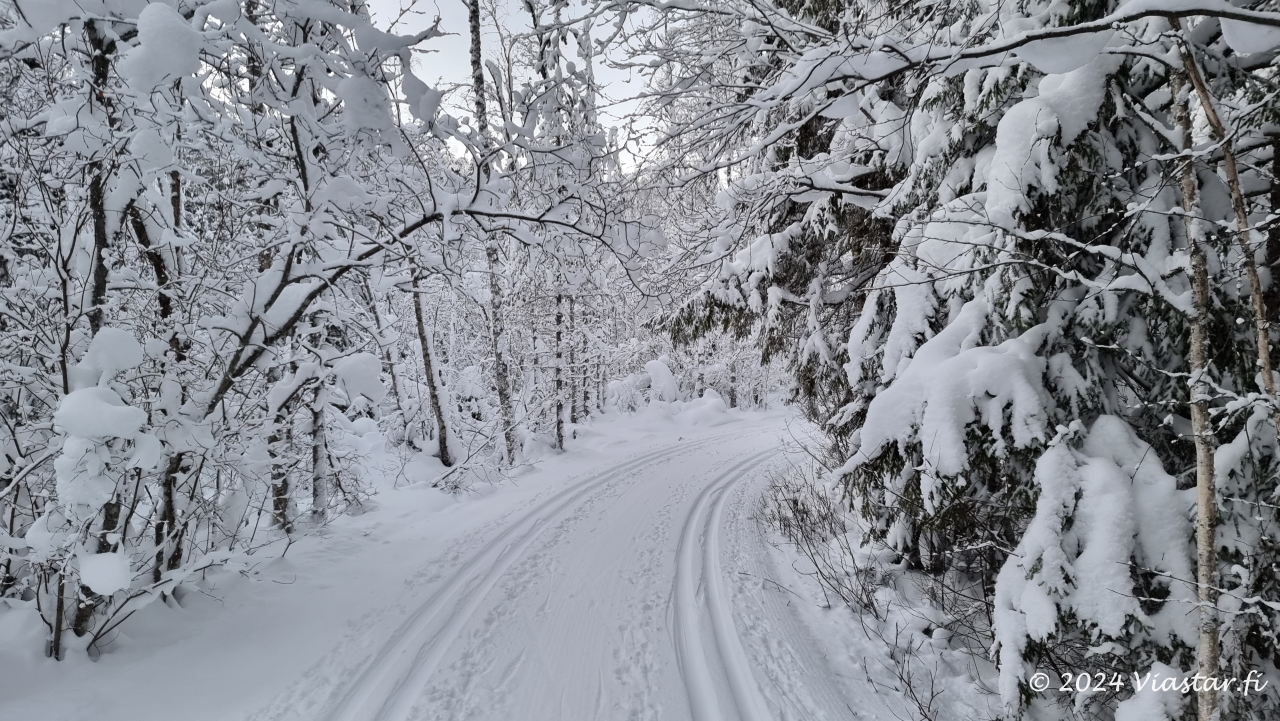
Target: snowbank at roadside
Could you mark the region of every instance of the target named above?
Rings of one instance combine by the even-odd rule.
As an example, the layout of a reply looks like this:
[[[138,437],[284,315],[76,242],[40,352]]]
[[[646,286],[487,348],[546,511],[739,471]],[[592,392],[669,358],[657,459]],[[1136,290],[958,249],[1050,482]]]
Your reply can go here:
[[[43,656],[43,634],[30,623],[33,609],[0,607],[0,718],[38,718],[44,721],[142,721],[179,715],[186,721],[223,721],[253,718],[302,674],[340,684],[353,656],[361,657],[377,649],[388,625],[393,629],[466,555],[475,539],[489,535],[529,503],[623,459],[667,445],[786,417],[792,410],[750,411],[731,409],[713,391],[694,401],[658,402],[633,414],[610,412],[573,427],[564,452],[550,453],[494,483],[476,485],[471,492],[452,496],[430,484],[445,469],[431,456],[400,457],[372,427],[352,427],[342,441],[365,455],[358,470],[376,491],[359,512],[340,516],[321,527],[301,528],[291,542],[272,538],[273,531],[260,528],[261,547],[241,562],[209,569],[165,603],[153,603],[117,628],[97,662],[79,653],[59,664]],[[308,718],[305,708],[289,711],[273,709],[285,718]]]
[[[846,510],[841,489],[834,483],[793,476],[782,496],[792,500],[810,518],[823,517],[822,527],[828,528],[827,508],[835,511],[844,523],[845,533],[817,541],[807,551],[772,525],[764,529],[769,541],[767,574],[795,600],[794,610],[839,676],[866,680],[875,690],[873,716],[887,718],[996,718],[999,698],[994,693],[995,666],[972,647],[973,629],[955,617],[956,604],[966,605],[976,614],[978,610],[971,598],[981,598],[981,590],[965,587],[963,578],[947,576],[950,593],[943,599],[951,606],[949,614],[938,607],[938,580],[908,569],[900,555],[878,543],[865,543],[860,519]],[[771,518],[777,511],[762,507],[760,517]],[[871,603],[875,612],[853,607],[858,603]],[[824,508],[819,498],[825,496],[831,505]]]

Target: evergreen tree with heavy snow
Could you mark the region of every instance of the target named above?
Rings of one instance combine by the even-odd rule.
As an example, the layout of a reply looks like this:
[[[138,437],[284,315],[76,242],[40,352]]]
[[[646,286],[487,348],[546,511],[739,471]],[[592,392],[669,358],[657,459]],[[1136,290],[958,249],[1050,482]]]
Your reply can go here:
[[[652,107],[666,122],[658,152],[683,184],[713,178],[720,191],[715,210],[702,225],[707,258],[722,260],[674,326],[685,337],[712,327],[764,327],[797,370],[799,399],[828,433],[847,493],[877,539],[927,575],[971,574],[980,580],[1007,715],[1055,701],[1026,685],[1032,670],[1049,668],[1124,674],[1156,667],[1218,677],[1244,674],[1274,657],[1271,505],[1274,386],[1268,372],[1267,282],[1255,265],[1274,262],[1256,230],[1272,209],[1252,189],[1273,182],[1268,124],[1275,107],[1268,82],[1276,16],[1263,12],[1098,3],[939,6],[781,3],[655,8],[656,23],[632,35],[640,51],[663,59],[651,78]],[[1265,718],[1277,700],[1201,694],[1199,714]],[[1080,709],[1103,714],[1148,703],[1118,688],[1089,698]]]

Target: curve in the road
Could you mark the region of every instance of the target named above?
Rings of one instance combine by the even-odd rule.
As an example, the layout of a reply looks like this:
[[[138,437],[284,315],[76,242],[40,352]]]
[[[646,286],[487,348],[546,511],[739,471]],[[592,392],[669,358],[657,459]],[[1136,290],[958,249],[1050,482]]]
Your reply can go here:
[[[734,627],[731,606],[724,590],[720,557],[719,534],[724,505],[730,489],[742,478],[744,470],[777,453],[775,448],[749,457],[727,470],[701,491],[686,519],[677,548],[677,565],[673,598],[675,645],[678,665],[686,687],[693,721],[724,721],[729,718],[716,690],[715,671],[728,680],[731,705],[741,721],[768,721],[771,717],[767,704],[751,672],[748,656]],[[699,584],[706,589],[707,611],[714,641],[714,653],[704,644],[697,595]],[[698,563],[698,537],[702,539],[702,564]]]
[[[407,619],[388,640],[324,718],[328,721],[393,721],[407,717],[419,690],[431,675],[463,626],[473,614],[478,600],[485,596],[505,571],[537,538],[550,522],[609,483],[672,453],[685,454],[737,434],[727,433],[640,455],[595,474],[553,495],[535,506],[504,530],[459,568],[448,581]]]

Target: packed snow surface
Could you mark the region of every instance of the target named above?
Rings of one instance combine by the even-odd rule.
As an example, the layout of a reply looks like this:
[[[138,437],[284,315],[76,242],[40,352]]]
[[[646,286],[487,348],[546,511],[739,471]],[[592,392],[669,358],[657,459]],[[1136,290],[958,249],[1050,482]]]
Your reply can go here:
[[[424,483],[441,469],[422,460],[401,469],[387,453],[374,458],[387,479],[368,514],[342,518],[295,541],[284,558],[278,542],[242,568],[209,571],[205,582],[169,605],[154,604],[114,634],[113,642],[96,663],[81,655],[60,664],[44,659],[37,634],[0,637],[0,718],[38,718],[44,721],[139,721],[180,717],[187,721],[404,721],[415,719],[569,720],[576,719],[730,720],[879,718],[886,714],[852,659],[876,653],[852,633],[826,646],[811,617],[824,612],[797,590],[804,582],[768,543],[769,533],[756,520],[760,496],[773,475],[790,462],[788,444],[799,423],[792,415],[730,411],[718,397],[688,403],[654,404],[632,417],[617,416],[580,429],[568,452],[464,498],[450,497]],[[80,557],[82,577],[98,591],[128,584],[110,553]],[[0,633],[17,625],[17,610],[0,611]]]

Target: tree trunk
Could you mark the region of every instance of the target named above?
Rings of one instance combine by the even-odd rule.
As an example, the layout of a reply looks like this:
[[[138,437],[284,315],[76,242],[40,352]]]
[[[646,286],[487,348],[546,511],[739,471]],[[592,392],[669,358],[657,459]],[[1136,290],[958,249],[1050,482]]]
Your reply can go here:
[[[451,467],[454,462],[448,444],[449,432],[440,396],[441,390],[433,357],[432,336],[428,334],[421,304],[422,295],[418,290],[417,279],[414,283],[413,303],[429,399],[437,430],[438,452],[441,463],[446,467]]]
[[[503,296],[501,284],[501,265],[498,246],[492,237],[486,237],[485,244],[487,267],[491,299],[490,316],[490,334],[495,366],[495,379],[500,409],[500,419],[505,446],[507,462],[513,464],[515,456],[515,434],[508,368],[506,360]],[[481,139],[482,151],[487,153],[488,145],[486,139],[488,130],[486,89],[482,54],[479,0],[471,0],[467,3],[470,38],[470,53],[477,132]],[[484,156],[481,160],[483,177],[487,180],[489,173],[489,160]]]
[[[479,0],[465,1],[468,9],[468,21],[470,37],[470,62],[472,74],[476,126],[483,142],[488,129],[486,87],[484,78],[483,65]]]
[[[311,513],[313,522],[322,523],[325,519],[329,502],[329,492],[331,483],[325,422],[325,389],[323,384],[317,384],[311,409],[312,433],[312,506]]]
[[[55,606],[55,616],[53,624],[51,644],[48,655],[58,661],[62,660],[62,636],[65,613],[65,602],[66,582],[64,573],[59,571],[56,587],[57,596]]]
[[[488,260],[491,302],[490,315],[490,335],[495,367],[495,382],[499,402],[500,418],[505,446],[507,463],[515,463],[515,437],[514,418],[510,388],[509,370],[506,359],[507,353],[504,320],[504,305],[501,284],[501,265],[498,255],[498,249],[493,239],[487,239],[486,256]]]
[[[285,425],[289,418],[282,407],[276,414],[272,422],[272,427],[267,439],[267,446],[270,466],[272,511],[273,523],[287,534],[292,532],[291,520],[289,516],[290,496],[290,488],[287,465],[281,459],[281,451],[287,440],[288,432]]]
[[[399,350],[388,347],[383,351],[383,361],[388,368],[392,386],[392,392],[396,405],[396,410],[403,428],[405,439],[409,438],[408,429],[407,407],[405,402],[403,382],[400,378],[400,362]]]
[[[569,423],[575,426],[578,422],[578,374],[576,348],[577,344],[576,339],[575,297],[571,294],[568,298],[568,321],[569,349],[568,366],[569,406]]]
[[[593,384],[593,379],[591,371],[590,352],[587,334],[583,333],[577,337],[580,344],[580,351],[578,371],[578,375],[582,398],[581,411],[584,420],[589,419],[593,411],[591,404],[591,388]]]
[[[1269,323],[1277,322],[1280,309],[1280,221],[1271,225],[1268,231],[1266,260],[1271,272],[1267,302]],[[1271,171],[1272,177],[1269,197],[1272,216],[1280,216],[1280,134],[1272,136],[1272,158]]]
[[[106,264],[106,254],[108,246],[107,221],[105,206],[105,189],[106,179],[102,176],[101,161],[93,162],[95,177],[90,181],[89,194],[89,201],[92,219],[94,243],[92,257],[92,269],[90,299],[90,307],[87,313],[91,335],[96,335],[103,325],[108,276],[108,270]]]
[[[251,45],[246,54],[246,72],[249,97],[254,99],[258,96],[264,73],[263,62]],[[244,12],[246,19],[250,25],[257,26],[264,8],[260,7],[260,0],[246,0]],[[255,115],[262,116],[265,112],[265,107],[263,103],[250,100],[249,110]]]
[[[563,325],[564,317],[562,308],[563,296],[560,292],[556,294],[555,333],[555,343],[554,347],[555,369],[555,447],[562,451],[564,447],[564,424],[563,379],[564,371],[562,342],[563,338]]]
[[[584,334],[580,339],[582,344],[581,348],[579,377],[582,396],[582,403],[581,407],[584,420],[589,419],[593,411],[591,404],[591,391],[593,384],[593,377],[591,371],[591,363],[589,359],[589,348]]]
[[[79,596],[76,602],[76,609],[72,619],[71,630],[76,637],[82,637],[88,633],[91,627],[94,614],[96,610],[103,602],[103,597],[93,592],[87,587],[81,584],[79,588]]]
[[[170,172],[170,208],[175,230],[182,227],[182,177],[180,171],[176,169]],[[180,106],[184,97],[181,94],[181,81],[174,81],[174,88]],[[175,128],[175,145],[180,145],[182,137],[181,124]],[[175,146],[175,154],[178,150]]]
[[[1217,510],[1215,482],[1213,429],[1208,407],[1211,390],[1208,380],[1208,324],[1211,305],[1207,265],[1198,225],[1197,182],[1192,158],[1188,156],[1181,161],[1181,189],[1188,248],[1191,256],[1194,315],[1191,322],[1190,372],[1190,410],[1196,453],[1197,509],[1196,539],[1197,555],[1197,579],[1199,607],[1198,673],[1205,678],[1218,678],[1220,653],[1217,612],[1217,557],[1216,538]],[[1189,153],[1192,145],[1192,131],[1189,110],[1182,95],[1183,83],[1175,80],[1173,88],[1175,97],[1174,114],[1182,133],[1182,152]],[[1213,721],[1218,713],[1218,696],[1213,684],[1204,684],[1197,694],[1198,721]]]
[[[378,342],[382,355],[383,362],[387,368],[391,379],[392,393],[396,406],[396,412],[400,423],[403,442],[409,442],[411,435],[411,419],[408,414],[408,404],[406,400],[404,383],[401,377],[401,363],[403,356],[399,344],[386,344],[387,332],[385,320],[378,307],[378,300],[366,277],[363,286],[370,313],[374,318]]]
[[[87,313],[91,335],[96,335],[103,325],[108,279],[108,269],[106,263],[106,254],[109,242],[106,203],[106,189],[109,171],[105,160],[99,159],[90,163],[89,202],[94,243],[92,253],[92,266],[90,282],[90,307]],[[108,87],[111,58],[115,51],[116,43],[99,31],[96,22],[91,21],[85,24],[85,32],[94,55],[91,59],[92,75],[90,87],[91,101],[100,103],[108,126],[116,125],[111,116],[112,107]]]
[[[1270,135],[1272,156],[1271,161],[1271,180],[1269,197],[1272,220],[1268,229],[1265,260],[1269,271],[1269,282],[1266,301],[1269,326],[1280,322],[1280,222],[1276,222],[1280,214],[1280,134]]]
[[[1180,47],[1184,66],[1198,97],[1207,120],[1222,148],[1224,168],[1237,225],[1237,238],[1249,286],[1254,320],[1258,362],[1263,389],[1273,403],[1277,400],[1275,379],[1270,352],[1270,327],[1264,293],[1256,265],[1253,248],[1250,243],[1250,226],[1231,137],[1217,112],[1215,103],[1191,54],[1190,45],[1184,40]],[[1280,405],[1273,409],[1273,423],[1276,431],[1280,433]],[[1181,23],[1175,19],[1175,28],[1181,30]]]
[[[173,570],[180,565],[183,552],[181,544],[181,534],[177,531],[176,516],[176,488],[180,471],[184,457],[184,453],[175,453],[169,457],[162,479],[162,493],[159,518],[155,526],[155,541],[156,549],[155,564],[153,568],[153,582],[159,583],[164,570]]]
[[[97,608],[102,605],[104,598],[84,585],[79,585],[80,594],[76,611],[73,618],[72,627],[73,633],[80,638],[89,632],[94,614]],[[119,525],[121,506],[118,496],[114,496],[103,507],[103,516],[102,527],[96,540],[96,554],[111,552],[115,545],[111,541],[110,536]]]
[[[16,583],[17,579],[14,575],[12,566],[13,556],[8,554],[0,571],[0,597],[4,597]],[[14,492],[15,500],[10,503],[8,517],[5,529],[8,535],[12,537],[15,533],[17,516],[16,501],[17,491]]]

